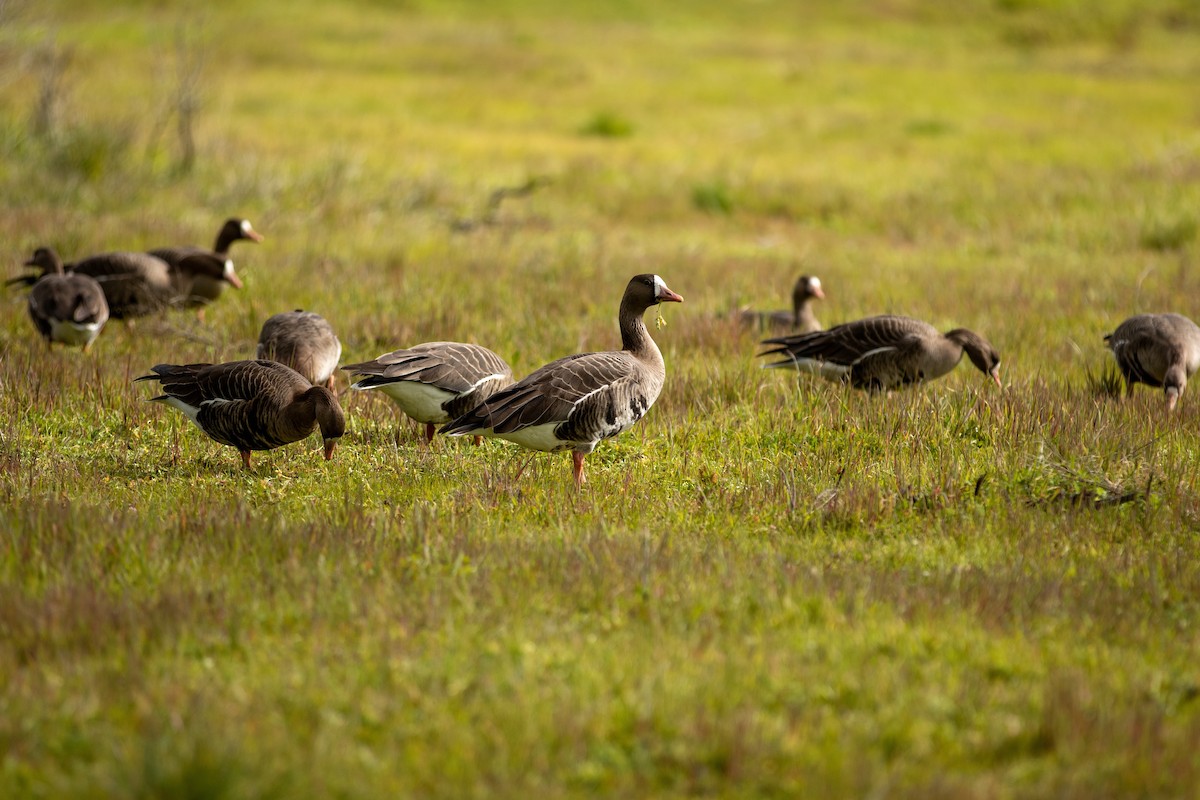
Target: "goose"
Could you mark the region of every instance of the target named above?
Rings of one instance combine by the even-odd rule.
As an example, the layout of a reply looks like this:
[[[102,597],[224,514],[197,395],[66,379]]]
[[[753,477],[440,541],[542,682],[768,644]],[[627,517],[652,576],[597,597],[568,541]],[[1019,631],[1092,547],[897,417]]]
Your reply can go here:
[[[283,363],[300,373],[314,385],[323,385],[332,390],[335,384],[334,373],[341,355],[341,344],[331,325],[318,314],[297,309],[291,312],[283,312],[270,317],[264,324],[258,340],[256,358]]]
[[[510,366],[493,351],[479,345],[455,342],[428,342],[384,354],[373,360],[342,367],[351,374],[364,377],[351,385],[354,390],[378,389],[394,401],[404,414],[425,426],[426,442],[432,441],[437,425],[447,423],[471,410],[497,392],[513,384],[513,375]]]
[[[85,275],[65,272],[63,262],[52,248],[38,248],[24,266],[40,267],[43,275],[33,285],[28,297],[28,308],[33,323],[49,345],[58,342],[69,345],[81,346],[87,352],[109,318],[109,310],[102,288],[94,279]]]
[[[813,300],[826,298],[820,280],[817,276],[802,275],[796,281],[792,292],[793,307],[792,311],[757,312],[751,309],[744,309],[739,312],[739,318],[743,324],[760,329],[789,330],[805,333],[820,331],[822,327],[812,309]]]
[[[948,373],[957,365],[965,352],[974,365],[1000,385],[999,370],[1000,356],[984,338],[969,330],[960,328],[942,334],[926,322],[903,316],[881,315],[842,324],[825,331],[766,339],[763,343],[774,347],[759,355],[784,357],[766,367],[786,367],[817,373],[829,380],[849,383],[853,388],[875,391],[896,389],[913,383],[931,381]]]
[[[643,417],[658,397],[666,375],[662,355],[647,331],[642,317],[647,309],[662,302],[683,302],[683,298],[669,289],[659,275],[635,275],[628,284],[619,307],[619,323],[623,350],[572,355],[547,364],[443,427],[440,432],[449,435],[478,434],[503,438],[530,449],[544,451],[571,450],[576,487],[584,484],[584,459],[601,440],[618,435]]]
[[[324,442],[324,459],[331,459],[338,440],[345,432],[345,417],[335,394],[325,387],[314,386],[305,377],[283,364],[262,360],[247,360],[219,364],[157,365],[151,369],[152,374],[139,377],[135,381],[160,381],[163,394],[150,399],[180,410],[208,436],[220,443],[237,448],[247,469],[251,468],[251,451],[272,449],[306,438],[318,427]]]
[[[212,251],[196,246],[181,246],[150,249],[150,254],[167,262],[175,283],[177,300],[187,306],[203,306],[219,297],[227,285],[240,289],[243,285],[235,271],[233,263],[228,254],[233,242],[244,240],[257,243],[263,240],[263,236],[254,230],[248,219],[230,218],[224,222],[219,230]],[[224,269],[223,278],[215,279],[208,275],[194,275],[180,269],[181,263],[186,257],[203,253],[219,257]]]
[[[165,309],[172,300],[173,290],[167,262],[148,254],[133,252],[111,252],[88,257],[69,265],[67,269],[75,273],[92,277],[100,284],[108,304],[111,317],[121,319],[145,315]]]
[[[92,276],[102,287],[113,318],[125,318],[142,316],[164,310],[178,302],[180,284],[193,280],[237,281],[236,275],[231,275],[226,268],[227,261],[213,254],[197,253],[186,256],[178,262],[173,276],[170,266],[160,258],[146,253],[117,251],[88,257],[67,266],[68,271]]]
[[[1105,336],[1105,341],[1112,352],[1126,383],[1127,395],[1132,395],[1134,385],[1139,382],[1164,389],[1168,412],[1173,411],[1189,379],[1200,367],[1200,327],[1186,317],[1175,313],[1139,314],[1125,320],[1111,333]]]

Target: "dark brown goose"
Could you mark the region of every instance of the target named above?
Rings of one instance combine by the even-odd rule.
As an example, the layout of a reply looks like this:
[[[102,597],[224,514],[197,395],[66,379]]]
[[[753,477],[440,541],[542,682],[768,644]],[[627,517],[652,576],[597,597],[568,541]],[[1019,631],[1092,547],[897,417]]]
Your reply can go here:
[[[819,374],[830,380],[848,383],[855,388],[873,391],[888,391],[914,383],[931,381],[948,373],[957,365],[965,352],[974,365],[1000,385],[999,371],[1000,357],[991,345],[979,335],[966,329],[955,329],[943,335],[928,323],[903,316],[882,315],[839,325],[826,331],[767,339],[763,344],[774,345],[762,356],[782,356],[781,360],[765,365],[769,367],[785,367]]]
[[[258,342],[256,357],[285,364],[300,373],[314,385],[326,385],[330,390],[334,388],[334,375],[341,353],[341,344],[332,327],[325,319],[316,313],[298,310],[274,315],[264,323]]]
[[[242,289],[242,283],[229,256],[229,250],[234,242],[241,241],[261,242],[263,238],[246,219],[230,218],[224,222],[218,233],[212,251],[196,246],[165,247],[153,249],[149,253],[167,262],[170,268],[175,287],[177,301],[187,306],[203,306],[218,298],[228,284]],[[215,279],[208,274],[198,275],[180,268],[184,259],[198,254],[205,254],[217,257],[223,266],[223,276]]]
[[[305,378],[290,368],[277,362],[256,360],[230,362],[221,364],[157,365],[151,369],[154,374],[138,377],[136,381],[159,380],[164,393],[151,399],[179,409],[209,436],[220,443],[237,448],[247,469],[251,466],[251,451],[272,449],[307,438],[318,427],[322,433],[326,461],[331,458],[338,440],[345,432],[345,418],[336,396],[327,388],[314,386]]]
[[[1126,383],[1127,395],[1132,395],[1134,384],[1141,383],[1164,389],[1168,412],[1173,410],[1189,379],[1200,367],[1200,327],[1186,317],[1173,313],[1136,315],[1122,322],[1113,333],[1106,335],[1105,339],[1114,356]]]
[[[344,370],[364,377],[351,386],[357,390],[378,389],[394,401],[404,414],[425,426],[426,441],[432,441],[436,425],[447,423],[459,417],[513,383],[512,371],[505,361],[493,351],[478,345],[454,342],[429,342],[385,354],[371,361],[345,366]]]
[[[788,330],[803,333],[820,331],[822,327],[816,317],[812,307],[814,300],[825,298],[820,278],[813,276],[801,275],[795,283],[792,296],[793,306],[791,311],[758,312],[751,309],[744,309],[739,312],[739,318],[743,324],[754,327],[761,331],[772,330]]]
[[[575,482],[582,486],[584,457],[602,440],[618,435],[639,420],[658,398],[666,375],[662,355],[646,329],[642,315],[649,307],[664,302],[682,302],[683,298],[671,291],[658,275],[647,274],[634,276],[627,286],[618,311],[623,350],[619,351],[572,355],[543,366],[519,382],[498,393],[441,429],[442,434],[455,435],[477,434],[500,437],[532,449],[546,451],[572,450]]]
[[[112,317],[120,319],[145,315],[161,311],[170,306],[174,293],[167,263],[160,259],[145,253],[127,252],[110,252],[85,258],[67,266],[70,271],[94,278],[102,288]]]
[[[25,265],[42,269],[42,277],[33,285],[28,298],[29,312],[35,326],[49,344],[55,342],[83,347],[85,353],[101,331],[109,316],[108,306],[102,289],[94,279],[82,274],[65,273],[63,262],[52,248],[38,248]]]
[[[112,252],[88,257],[67,266],[68,271],[91,276],[101,285],[108,303],[111,316],[115,318],[130,318],[159,312],[179,304],[179,288],[193,280],[227,281],[230,277],[225,261],[212,254],[198,253],[181,258],[173,272],[165,261],[147,253],[129,252]]]

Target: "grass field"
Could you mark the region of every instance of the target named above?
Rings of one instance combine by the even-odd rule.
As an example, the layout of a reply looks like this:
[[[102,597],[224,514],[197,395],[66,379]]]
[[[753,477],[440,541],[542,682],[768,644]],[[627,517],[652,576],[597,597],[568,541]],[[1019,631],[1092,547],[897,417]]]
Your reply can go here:
[[[225,216],[248,216],[267,241],[234,249],[245,285],[207,310],[108,326],[91,353],[45,348],[30,325],[21,292],[4,295],[0,355],[0,796],[16,798],[739,797],[1069,798],[1197,797],[1200,773],[1200,395],[1193,386],[1170,417],[1159,391],[1113,396],[1102,335],[1133,312],[1167,310],[1200,316],[1200,16],[1190,2],[1042,0],[625,3],[250,0],[223,4],[0,1],[0,233],[9,274],[40,244],[66,255],[210,240]],[[506,443],[437,439],[430,448],[381,396],[343,394],[349,431],[328,464],[317,439],[257,455],[253,471],[130,381],[157,363],[245,359],[269,314],[302,306],[333,322],[350,363],[417,341],[449,339],[486,343],[523,373],[566,353],[617,346],[616,305],[629,276],[654,271],[686,299],[654,333],[669,366],[665,392],[643,423],[588,457],[589,484],[576,493],[566,454],[529,456]],[[1002,391],[965,363],[944,381],[877,399],[756,364],[757,337],[725,319],[738,306],[782,308],[799,273],[819,274],[829,296],[817,310],[825,325],[887,311],[983,332],[1004,356]],[[196,163],[185,169],[176,116],[194,88]],[[529,193],[489,205],[494,192],[534,182]]]

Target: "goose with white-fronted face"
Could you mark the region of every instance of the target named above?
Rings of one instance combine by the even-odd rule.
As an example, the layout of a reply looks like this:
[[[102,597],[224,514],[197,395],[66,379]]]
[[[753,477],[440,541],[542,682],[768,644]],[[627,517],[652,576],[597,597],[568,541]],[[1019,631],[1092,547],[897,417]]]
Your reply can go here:
[[[202,307],[220,297],[227,285],[240,289],[243,285],[237,273],[229,253],[231,247],[236,241],[262,242],[263,236],[254,229],[249,220],[241,218],[230,218],[224,222],[218,232],[212,250],[192,245],[156,248],[148,252],[168,263],[175,288],[175,302],[190,307]],[[217,257],[222,265],[222,273],[215,277],[206,273],[198,275],[181,267],[184,259],[198,254],[205,254]]]
[[[634,276],[628,283],[620,305],[618,317],[623,350],[572,355],[543,366],[519,382],[498,393],[441,429],[442,434],[457,435],[473,434],[503,438],[530,449],[545,451],[571,450],[576,486],[584,483],[584,458],[603,440],[622,433],[643,417],[658,397],[665,379],[665,365],[661,352],[649,334],[643,319],[646,310],[662,302],[682,302],[683,298],[671,290],[658,275],[646,274]]]

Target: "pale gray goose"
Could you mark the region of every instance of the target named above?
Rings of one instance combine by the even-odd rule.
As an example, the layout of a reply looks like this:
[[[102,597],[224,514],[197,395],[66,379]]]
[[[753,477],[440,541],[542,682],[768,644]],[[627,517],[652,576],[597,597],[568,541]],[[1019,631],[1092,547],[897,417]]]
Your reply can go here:
[[[175,286],[177,301],[187,306],[203,306],[218,298],[228,284],[236,288],[242,288],[242,283],[229,256],[229,250],[234,242],[241,241],[261,242],[263,238],[252,226],[248,219],[230,218],[224,222],[218,232],[212,251],[196,246],[184,246],[155,248],[148,253],[168,262]],[[185,258],[198,254],[206,254],[218,257],[224,269],[223,277],[214,279],[211,275],[195,275],[180,267]]]
[[[52,248],[38,248],[24,266],[40,267],[42,275],[32,287],[28,299],[29,312],[35,326],[48,343],[58,342],[69,345],[82,346],[86,353],[101,331],[109,316],[109,310],[102,288],[94,279],[85,275],[65,272],[63,262]]]
[[[665,378],[665,366],[661,353],[645,327],[643,316],[647,309],[662,302],[682,302],[683,298],[671,291],[658,275],[644,274],[631,278],[619,307],[619,321],[623,349],[619,351],[571,355],[545,365],[517,383],[501,391],[441,429],[442,434],[455,435],[478,434],[503,438],[531,449],[546,451],[572,450],[575,484],[580,487],[584,481],[583,460],[601,440],[618,435],[639,420],[657,399]]]
[[[318,427],[323,438],[325,459],[330,459],[338,440],[345,432],[345,418],[336,396],[328,388],[316,386],[291,368],[273,361],[253,360],[217,364],[157,365],[151,369],[154,374],[138,377],[136,381],[156,380],[161,382],[163,394],[150,399],[179,409],[206,434],[220,443],[237,448],[247,469],[251,467],[251,451],[271,449],[307,438]]]
[[[436,425],[447,423],[459,417],[513,383],[512,369],[501,357],[487,348],[474,344],[454,342],[429,342],[384,354],[371,361],[345,366],[344,370],[364,377],[351,386],[357,390],[378,389],[394,401],[404,414],[425,426],[426,441],[432,441]]]
[[[257,345],[256,358],[284,363],[298,372],[315,385],[324,385],[331,389],[335,388],[334,374],[341,356],[341,344],[332,327],[325,319],[316,313],[298,310],[276,314],[264,323]]]
[[[1105,340],[1112,352],[1125,381],[1128,395],[1132,395],[1134,384],[1141,383],[1164,389],[1168,412],[1173,410],[1189,379],[1200,367],[1200,328],[1187,317],[1174,313],[1136,315],[1122,322]]]
[[[957,365],[965,352],[974,365],[1000,385],[999,371],[1000,357],[991,344],[974,332],[960,328],[942,334],[926,322],[903,316],[881,315],[843,324],[825,331],[766,339],[763,344],[774,345],[761,356],[783,356],[782,360],[768,364],[767,367],[785,367],[817,373],[830,380],[848,383],[855,388],[873,391],[887,391],[915,383],[931,381],[948,373]]]
[[[738,313],[742,323],[759,329],[788,330],[804,333],[819,331],[823,328],[815,315],[812,307],[814,300],[826,298],[820,279],[815,276],[801,275],[794,284],[792,296],[793,306],[791,311],[760,312],[745,308]]]

